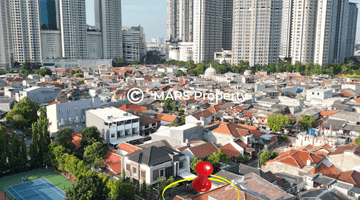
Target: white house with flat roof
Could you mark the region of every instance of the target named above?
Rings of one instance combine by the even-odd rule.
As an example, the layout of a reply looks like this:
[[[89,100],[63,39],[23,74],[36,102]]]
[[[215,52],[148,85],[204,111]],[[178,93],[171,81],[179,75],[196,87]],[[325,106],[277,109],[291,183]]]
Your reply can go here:
[[[332,89],[326,88],[315,88],[313,89],[307,90],[306,96],[306,100],[308,101],[315,100],[322,100],[330,98],[332,98]]]
[[[110,107],[106,108],[96,109],[86,111],[86,127],[96,126],[100,132],[104,140],[103,142],[106,144],[109,144],[115,147],[122,142],[129,142],[139,140],[143,140],[143,137],[139,135],[140,129],[139,131],[140,125],[140,117],[137,116],[114,107]]]
[[[81,132],[85,127],[85,114],[86,110],[93,109],[101,107],[101,103],[100,98],[96,97],[97,98],[85,99],[77,101],[72,101],[61,103],[50,105],[46,107],[47,115],[49,122],[49,131],[52,136],[56,136],[56,133],[61,129],[67,127],[71,128],[75,132]]]
[[[61,88],[55,87],[41,87],[35,86],[30,88],[24,89],[18,93],[15,94],[15,98],[17,102],[19,102],[26,97],[39,104],[42,104],[50,102],[56,100],[60,92]]]

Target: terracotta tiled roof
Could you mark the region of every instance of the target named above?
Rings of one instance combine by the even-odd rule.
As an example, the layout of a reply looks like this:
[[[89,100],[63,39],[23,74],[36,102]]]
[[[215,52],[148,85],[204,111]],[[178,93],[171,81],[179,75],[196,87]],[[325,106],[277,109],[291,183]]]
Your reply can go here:
[[[244,116],[245,115],[247,117],[252,117],[252,116],[254,113],[254,111],[249,111],[245,110],[242,112]]]
[[[181,151],[185,151],[183,150],[190,148],[187,146],[182,147],[178,148],[178,151],[183,152]]]
[[[231,135],[236,138],[240,137],[241,136],[246,136],[249,132],[249,130],[244,127],[243,126],[232,123],[222,123],[224,124],[220,124],[220,126],[212,131],[213,132],[220,133],[224,134]]]
[[[351,171],[341,172],[339,176],[336,178],[339,180],[352,184],[357,187],[360,188],[360,173],[354,170]]]
[[[245,152],[250,153],[254,152],[256,150],[252,148],[251,148],[246,145],[246,143],[244,143],[244,142],[240,140],[237,140],[234,142],[244,149]]]
[[[219,151],[218,150],[217,146],[213,142],[209,142],[211,143],[208,143],[194,147],[189,148],[189,149],[193,154],[196,157],[203,158],[201,159],[206,158],[211,155],[215,152]]]
[[[240,152],[236,149],[229,143],[230,144],[227,144],[221,147],[220,149],[225,153],[228,158],[238,157],[241,156]]]
[[[302,168],[306,166],[307,160],[310,160],[311,164],[316,164],[323,160],[323,157],[319,156],[309,152],[305,151],[296,150],[292,149],[292,150],[285,152],[281,154],[277,157],[274,159],[268,161],[265,163],[275,162],[279,162],[292,165],[296,167]]]
[[[347,97],[353,97],[353,95],[348,92],[344,90],[341,91],[342,96]]]
[[[128,143],[122,142],[116,147],[120,150],[123,150],[127,152],[128,152],[127,155],[134,152],[138,150],[141,150],[141,148],[135,146]]]
[[[131,103],[129,103],[124,105],[118,108],[121,110],[126,111],[133,110],[137,112],[140,112],[148,110],[146,107],[142,107],[138,105]]]
[[[360,103],[360,98],[354,98],[356,99],[352,99],[358,103]]]
[[[161,114],[160,113],[156,115],[156,119],[163,121],[170,122],[174,122],[176,120],[177,116],[173,115],[169,115]]]
[[[222,103],[224,104],[220,104],[207,108],[207,110],[214,114],[220,111],[221,110],[221,106],[225,105],[227,103]]]
[[[330,155],[333,155],[345,153],[343,152],[349,150],[354,150],[356,155],[360,156],[360,145],[350,144],[342,146],[337,146],[335,150],[336,151],[331,152]]]
[[[116,173],[117,174],[121,174],[122,169],[121,168],[121,156],[115,153],[113,153],[109,151],[108,150],[104,157],[105,160],[106,158],[106,166],[110,167],[112,171]]]
[[[76,151],[81,147],[80,143],[82,139],[82,134],[80,133],[77,133],[73,134],[73,136],[72,142],[75,146],[75,151]]]
[[[198,113],[191,115],[194,117],[199,120],[201,119],[201,117],[207,118],[213,115],[213,113],[208,110],[203,110],[205,111],[202,111]]]
[[[334,114],[339,111],[321,111],[320,114],[322,116],[329,116]]]
[[[329,167],[328,167],[323,163],[321,164],[315,169],[315,173],[320,173],[324,175],[329,177],[334,178],[336,179],[340,174],[341,172],[333,165],[332,165]]]

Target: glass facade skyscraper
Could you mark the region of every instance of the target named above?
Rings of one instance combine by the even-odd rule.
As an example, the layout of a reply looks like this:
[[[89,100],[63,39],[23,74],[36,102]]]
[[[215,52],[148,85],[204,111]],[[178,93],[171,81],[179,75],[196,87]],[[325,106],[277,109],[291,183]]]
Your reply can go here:
[[[41,23],[41,29],[57,29],[56,16],[56,5],[55,0],[40,0],[40,10],[41,19],[40,17]]]

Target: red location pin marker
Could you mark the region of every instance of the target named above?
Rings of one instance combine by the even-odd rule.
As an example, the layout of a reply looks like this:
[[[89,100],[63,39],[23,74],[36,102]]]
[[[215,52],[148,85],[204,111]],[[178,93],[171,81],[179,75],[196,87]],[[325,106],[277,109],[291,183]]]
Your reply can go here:
[[[199,162],[196,167],[196,171],[199,175],[198,177],[193,180],[193,187],[196,191],[201,192],[206,192],[210,190],[212,186],[211,182],[207,177],[211,175],[213,172],[213,167],[210,163],[206,162]]]

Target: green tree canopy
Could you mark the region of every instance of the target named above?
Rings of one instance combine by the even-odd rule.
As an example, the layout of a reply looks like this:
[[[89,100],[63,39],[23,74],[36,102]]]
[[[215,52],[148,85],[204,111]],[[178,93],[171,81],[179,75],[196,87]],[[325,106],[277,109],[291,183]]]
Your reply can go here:
[[[44,68],[42,69],[41,69],[37,71],[35,71],[35,74],[37,74],[41,76],[43,76],[47,75],[51,76],[52,74],[51,70],[48,68]]]
[[[313,125],[315,121],[315,120],[314,116],[311,116],[311,117],[308,115],[304,115],[301,117],[302,118],[298,120],[298,124],[299,123],[301,128],[304,130],[309,130],[307,129],[313,127]]]
[[[266,150],[267,151],[262,152],[260,156],[259,163],[259,167],[260,167],[266,163],[271,157],[271,155],[270,151]]]
[[[96,142],[91,145],[86,147],[84,154],[84,161],[89,164],[94,165],[96,166],[94,167],[99,167],[100,164],[104,162],[104,158],[103,157],[105,154],[107,150],[106,149],[103,145],[102,142]]]
[[[93,126],[92,127],[88,127],[83,130],[82,133],[82,138],[81,143],[80,141],[81,146],[86,147],[93,144],[93,143],[98,142],[102,142],[103,140],[97,127]]]
[[[284,125],[288,125],[291,124],[291,118],[289,117],[284,116],[281,114],[270,114],[272,115],[268,115],[267,122],[268,125],[270,129],[272,129],[273,132],[277,132],[281,130],[281,129]]]
[[[87,175],[80,175],[76,184],[77,185],[72,185],[70,189],[66,191],[66,195],[67,199],[72,200],[107,200],[109,191],[106,185],[96,173],[97,172],[92,172]]]
[[[73,137],[72,139],[73,130],[68,127],[67,127],[60,130],[57,135],[57,140],[56,138],[57,143],[67,149],[71,152],[75,149],[75,145],[72,142]]]
[[[192,162],[191,161],[190,167],[192,171],[192,173],[196,174],[197,175],[198,175],[196,171],[196,167],[198,163],[202,162],[202,160],[200,158],[196,157],[195,157]]]
[[[162,72],[161,77],[165,77],[166,75],[167,74],[163,73]]]
[[[38,109],[39,110],[40,106],[29,98],[25,97],[23,100],[18,103],[17,102],[11,111],[7,113],[6,118],[7,123],[11,124],[18,128],[23,129],[24,127],[29,128],[32,124],[32,123],[36,122],[38,117],[37,114]]]

